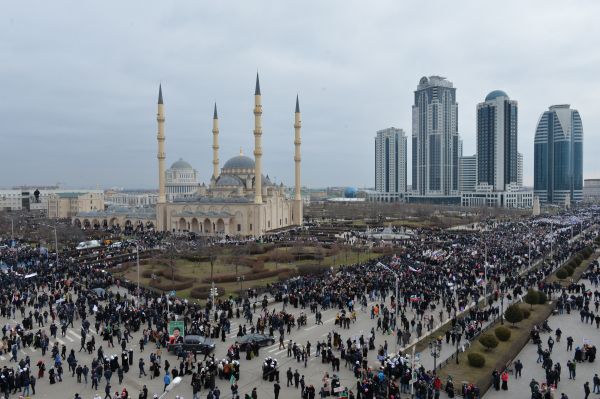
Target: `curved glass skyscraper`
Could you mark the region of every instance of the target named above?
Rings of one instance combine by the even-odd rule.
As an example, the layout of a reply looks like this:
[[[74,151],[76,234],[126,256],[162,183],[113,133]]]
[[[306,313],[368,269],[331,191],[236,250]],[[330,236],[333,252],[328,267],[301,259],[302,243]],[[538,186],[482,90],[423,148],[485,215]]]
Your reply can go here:
[[[542,114],[537,126],[534,145],[534,194],[539,197],[541,203],[548,203],[563,205],[568,197],[573,202],[581,202],[583,195],[583,129],[580,115],[577,110],[571,109],[569,105],[554,105]]]

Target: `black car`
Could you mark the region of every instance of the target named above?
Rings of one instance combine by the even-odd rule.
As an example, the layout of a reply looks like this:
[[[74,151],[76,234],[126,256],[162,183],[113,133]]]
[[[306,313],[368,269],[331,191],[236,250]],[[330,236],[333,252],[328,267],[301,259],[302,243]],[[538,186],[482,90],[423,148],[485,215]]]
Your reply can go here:
[[[177,353],[181,347],[185,351],[194,353],[209,354],[215,349],[215,345],[213,340],[203,336],[195,335],[187,335],[183,338],[183,342],[178,343],[168,344],[167,348],[169,352]]]
[[[247,334],[243,336],[236,338],[235,343],[239,345],[241,350],[245,350],[247,345],[253,343],[257,343],[261,347],[269,346],[275,343],[275,338],[266,335],[255,333],[253,334]]]

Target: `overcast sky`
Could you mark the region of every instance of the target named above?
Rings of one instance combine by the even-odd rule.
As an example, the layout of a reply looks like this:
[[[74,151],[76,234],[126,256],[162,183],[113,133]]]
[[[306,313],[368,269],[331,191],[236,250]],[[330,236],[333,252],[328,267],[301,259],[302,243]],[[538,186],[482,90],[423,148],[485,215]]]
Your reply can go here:
[[[421,76],[443,75],[455,84],[459,106],[459,132],[464,142],[464,155],[475,153],[475,109],[490,90],[501,89],[519,103],[519,149],[525,156],[525,184],[532,184],[534,130],[540,114],[552,104],[568,103],[580,111],[584,129],[584,178],[599,177],[600,110],[600,2],[596,1],[321,1],[72,1],[5,2],[0,13],[0,111],[2,147],[0,158],[0,187],[61,183],[68,187],[106,187],[151,188],[157,186],[156,105],[158,86],[162,81],[165,106],[167,167],[181,156],[193,165],[205,182],[211,174],[212,106],[217,101],[220,119],[221,165],[241,148],[250,156],[253,144],[253,93],[256,70],[260,71],[263,100],[263,170],[272,178],[293,185],[293,116],[295,96],[299,93],[302,112],[302,183],[310,186],[349,185],[361,187],[374,185],[374,137],[377,130],[392,126],[404,129],[410,140],[413,93]]]

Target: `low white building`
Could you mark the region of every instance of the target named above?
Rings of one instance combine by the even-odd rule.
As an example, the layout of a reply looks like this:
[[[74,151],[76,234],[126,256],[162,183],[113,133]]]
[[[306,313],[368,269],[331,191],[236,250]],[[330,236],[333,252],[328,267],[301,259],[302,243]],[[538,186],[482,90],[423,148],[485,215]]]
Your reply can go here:
[[[121,207],[146,207],[155,205],[158,200],[158,193],[154,192],[107,192],[105,195],[105,201],[107,205]]]
[[[533,191],[529,190],[500,191],[484,190],[479,190],[472,192],[465,192],[461,193],[461,205],[467,207],[491,207],[514,208],[532,208],[533,204]]]
[[[80,194],[91,193],[96,197],[101,196],[103,202],[104,190],[78,189],[62,189],[55,186],[50,187],[25,187],[10,189],[6,189],[0,190],[0,210],[16,211],[25,210],[33,210],[42,211],[47,214],[48,210],[48,203],[49,199],[58,194],[71,193],[76,193]]]

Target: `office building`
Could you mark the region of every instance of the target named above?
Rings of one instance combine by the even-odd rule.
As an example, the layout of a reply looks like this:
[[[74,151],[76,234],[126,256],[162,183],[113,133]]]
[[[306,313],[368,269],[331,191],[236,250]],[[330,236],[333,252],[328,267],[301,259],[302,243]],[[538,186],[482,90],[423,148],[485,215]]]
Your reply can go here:
[[[477,180],[477,158],[476,154],[471,156],[464,156],[459,158],[459,188],[460,192],[471,192],[475,191],[476,184]]]
[[[412,130],[412,187],[410,202],[451,203],[456,203],[460,202],[458,180],[458,167],[459,143],[456,94],[456,90],[451,82],[440,76],[422,77],[415,92],[414,104],[412,108],[413,123]]]
[[[510,99],[504,91],[494,90],[488,94],[483,102],[477,105],[477,126],[476,183],[474,187],[467,186],[461,189],[461,205],[466,206],[518,208],[529,208],[533,206],[533,191],[522,189],[522,156],[518,151],[518,106],[516,101]]]
[[[510,191],[509,185],[518,186],[518,154],[517,150],[518,114],[517,102],[509,99],[508,95],[500,90],[494,90],[487,95],[484,102],[477,104],[477,186],[486,185],[491,187],[491,191]]]
[[[534,144],[534,193],[539,197],[541,205],[548,204],[564,205],[583,200],[583,130],[581,118],[579,112],[568,105],[554,105],[542,114],[537,125]]]
[[[594,203],[600,202],[600,179],[585,179],[584,182],[583,193],[583,197],[584,201],[589,202],[596,202]]]
[[[372,199],[383,202],[391,202],[403,199],[407,189],[407,139],[404,130],[391,127],[377,132],[375,139],[375,190],[376,194]]]

